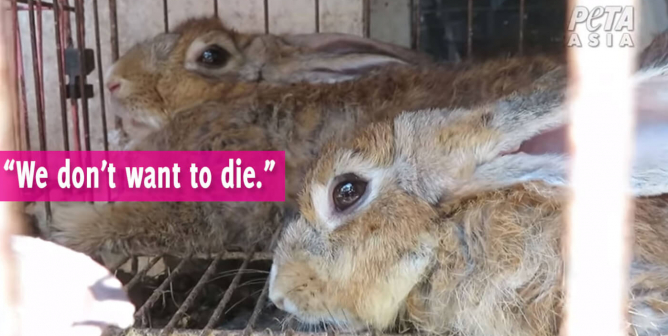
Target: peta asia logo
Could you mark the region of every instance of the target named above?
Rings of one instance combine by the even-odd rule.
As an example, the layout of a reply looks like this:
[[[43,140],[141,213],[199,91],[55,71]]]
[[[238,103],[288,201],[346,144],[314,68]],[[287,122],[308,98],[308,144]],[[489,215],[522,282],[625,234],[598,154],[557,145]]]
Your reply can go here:
[[[631,6],[598,6],[591,9],[583,6],[576,6],[573,11],[568,24],[567,43],[567,47],[582,47],[584,42],[590,47],[598,47],[602,45],[609,47],[617,46],[620,47],[635,47],[630,33],[634,31],[634,8]]]

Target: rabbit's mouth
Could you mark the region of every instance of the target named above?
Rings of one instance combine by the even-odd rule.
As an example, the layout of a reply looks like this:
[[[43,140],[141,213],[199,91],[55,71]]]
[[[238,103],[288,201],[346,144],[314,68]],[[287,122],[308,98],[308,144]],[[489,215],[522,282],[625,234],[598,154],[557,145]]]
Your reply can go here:
[[[130,121],[132,127],[141,129],[146,128],[150,128],[150,127],[147,123],[143,122],[142,121],[135,118],[131,118]]]

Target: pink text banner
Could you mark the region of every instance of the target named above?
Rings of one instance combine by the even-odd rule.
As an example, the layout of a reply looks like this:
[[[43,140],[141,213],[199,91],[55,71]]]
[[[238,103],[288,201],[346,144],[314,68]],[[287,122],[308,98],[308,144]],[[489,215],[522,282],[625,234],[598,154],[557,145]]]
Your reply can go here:
[[[0,201],[109,201],[120,202],[125,201],[180,202],[285,202],[285,153],[281,151],[72,151],[0,151]]]

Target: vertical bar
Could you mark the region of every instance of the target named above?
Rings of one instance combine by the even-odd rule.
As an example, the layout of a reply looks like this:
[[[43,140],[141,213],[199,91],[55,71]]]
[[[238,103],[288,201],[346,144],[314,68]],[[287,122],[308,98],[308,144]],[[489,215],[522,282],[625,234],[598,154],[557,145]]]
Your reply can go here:
[[[101,50],[100,33],[98,7],[98,0],[93,0],[94,23],[95,27],[95,32],[96,54],[97,61],[98,77],[100,100],[101,115],[103,132],[103,142],[104,150],[108,152],[108,131],[106,109],[105,91],[104,78],[102,68]]]
[[[64,61],[63,37],[61,23],[61,15],[64,13],[61,2],[55,1],[53,6],[56,42],[56,47],[58,74],[60,102],[61,116],[61,124],[63,136],[63,148],[65,151],[69,151],[69,131],[67,115],[67,109],[65,92],[66,82],[65,84]]]
[[[364,33],[364,37],[369,38],[370,36],[370,29],[371,25],[370,21],[371,15],[371,7],[370,0],[363,0],[363,15]]]
[[[265,28],[264,26],[265,34],[267,34],[269,33],[269,5],[268,0],[264,0],[263,6],[264,10],[264,22]]]
[[[316,33],[319,33],[320,31],[320,2],[319,0],[315,0],[315,19]]]
[[[518,52],[520,56],[523,55],[524,33],[524,27],[525,7],[525,0],[520,0],[520,9],[519,16],[520,14],[519,25],[519,35],[518,48]]]
[[[218,0],[213,0],[213,4],[214,12],[215,17],[219,17],[218,4]]]
[[[81,144],[80,127],[78,109],[78,102],[75,97],[71,97],[70,104],[74,133],[73,138],[74,150],[77,151],[81,150]],[[61,10],[61,17],[58,19],[62,19],[61,26],[61,43],[66,42],[67,48],[73,48],[73,43],[71,31],[71,24],[70,13]],[[57,0],[61,2],[61,8],[69,8],[69,0]]]
[[[119,48],[117,16],[117,5],[116,0],[108,0],[109,9],[110,25],[110,34],[111,56],[112,63],[117,61],[119,58]],[[119,130],[123,127],[121,118],[115,115],[114,122],[114,127]]]
[[[45,93],[44,90],[44,76],[43,53],[43,31],[42,27],[43,23],[42,16],[42,8],[43,8],[41,0],[37,0],[36,3],[37,23],[36,21],[37,30],[36,37],[37,41],[38,53],[38,62],[39,74],[40,86],[42,90],[39,94],[39,98],[41,101],[41,107],[42,105],[44,115],[46,115]]]
[[[625,48],[616,43],[613,47],[592,48],[586,42],[580,47],[569,48],[569,95],[568,107],[571,113],[570,142],[572,153],[571,179],[572,195],[567,215],[566,259],[567,265],[565,314],[566,318],[562,330],[569,336],[599,335],[622,336],[628,335],[627,329],[629,268],[631,259],[630,247],[632,232],[629,221],[632,217],[629,176],[630,172],[635,122],[634,117],[634,85],[631,77],[635,67],[634,48]],[[599,6],[632,6],[637,9],[638,0],[570,0],[568,14],[577,6],[585,6],[590,11]],[[572,32],[585,40],[590,33],[585,24],[578,24]],[[612,34],[614,41],[620,41],[622,34],[627,33],[634,39],[636,33],[612,29],[605,34]]]
[[[168,33],[169,31],[169,24],[168,5],[168,0],[163,0],[163,9],[164,27],[165,33]]]
[[[22,77],[23,75],[20,70],[22,67],[21,39],[18,19],[18,5],[16,0],[11,0],[11,5],[13,28],[14,56],[14,79],[17,85],[16,89],[16,101],[19,108],[17,111],[20,114],[17,116],[18,126],[18,130],[15,130],[17,137],[16,147],[21,150],[25,150],[26,146],[23,142],[29,143],[27,123],[23,122],[23,113],[24,109],[20,108],[20,105],[22,94],[25,90],[24,88],[25,84]]]
[[[420,28],[420,0],[411,0],[411,48],[415,50],[419,50]]]
[[[17,20],[16,30],[17,44],[16,56],[18,79],[18,84],[20,88],[19,92],[20,98],[19,106],[21,117],[23,124],[23,130],[25,133],[25,149],[29,151],[31,147],[30,137],[29,120],[27,108],[27,100],[25,78],[25,72],[22,54],[22,47],[20,27],[18,24],[18,17]]]
[[[45,120],[44,109],[41,98],[42,94],[42,83],[40,79],[40,73],[38,57],[38,52],[36,32],[35,21],[35,15],[34,0],[29,0],[29,14],[30,28],[31,44],[34,78],[36,101],[36,107],[38,119],[39,147],[41,151],[47,150],[46,141]]]
[[[11,0],[9,10],[12,11],[11,18],[12,25],[11,30],[6,33],[11,34],[12,38],[14,55],[15,58],[13,64],[10,82],[15,82],[17,86],[15,88],[15,102],[19,102],[18,80],[19,76],[18,71],[18,57],[20,57],[20,52],[18,48],[18,40],[21,36],[17,35],[18,19],[17,14],[18,6],[16,0]],[[14,139],[13,139],[16,149],[21,150],[21,120],[18,108],[13,111],[12,117],[14,129],[13,130]],[[7,13],[3,13],[8,20]],[[7,40],[9,40],[9,35],[7,35]]]
[[[467,57],[471,58],[472,54],[472,48],[473,26],[473,0],[468,0],[467,15]]]
[[[76,23],[77,31],[77,48],[79,49],[80,65],[80,80],[79,84],[81,92],[81,97],[80,99],[83,113],[84,139],[85,151],[91,151],[89,116],[88,103],[88,98],[85,93],[85,87],[87,83],[86,74],[85,76],[87,65],[86,67],[85,51],[86,47],[85,38],[85,34],[84,27],[85,29],[84,16],[84,4],[83,0],[75,0]]]
[[[19,336],[19,317],[17,309],[19,302],[20,284],[17,277],[16,268],[16,261],[11,246],[11,236],[20,232],[20,222],[22,218],[17,212],[17,202],[0,202],[0,322],[0,335]],[[17,149],[12,130],[14,112],[16,108],[16,95],[13,91],[16,87],[13,83],[11,67],[13,63],[12,57],[19,51],[11,50],[15,44],[10,43],[9,34],[13,33],[11,28],[15,28],[10,25],[13,13],[5,10],[4,5],[0,11],[0,150],[4,151]]]

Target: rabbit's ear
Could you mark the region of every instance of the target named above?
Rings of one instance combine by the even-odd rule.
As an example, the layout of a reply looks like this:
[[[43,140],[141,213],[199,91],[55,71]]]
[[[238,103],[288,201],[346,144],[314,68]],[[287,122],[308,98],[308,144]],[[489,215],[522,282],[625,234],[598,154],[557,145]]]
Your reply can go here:
[[[433,62],[429,56],[398,46],[352,35],[330,33],[286,35],[280,37],[283,44],[289,48],[297,51],[290,56],[282,58],[275,62],[269,61],[263,70],[263,78],[278,82],[296,82],[305,81],[313,83],[326,82],[331,83],[354,79],[380,67],[393,64],[408,64],[413,65],[432,64]]]
[[[473,191],[497,188],[534,180],[539,180],[555,185],[567,184],[568,156],[563,153],[565,146],[550,146],[549,141],[563,141],[566,134],[564,127],[567,123],[567,115],[564,103],[566,87],[565,69],[560,68],[542,78],[531,92],[524,95],[516,94],[491,104],[471,110],[437,111],[405,114],[395,120],[395,128],[399,157],[414,168],[400,170],[406,172],[402,182],[412,191],[432,202],[445,196],[456,195]],[[632,174],[632,191],[635,196],[668,193],[668,127],[652,129],[640,128]],[[662,81],[668,74],[668,66],[654,70],[639,72],[635,78],[640,86]]]
[[[494,189],[524,181],[541,180],[560,185],[566,182],[567,162],[561,155],[533,155],[515,153],[524,142],[542,133],[566,125],[567,115],[563,102],[565,94],[565,68],[559,68],[542,79],[533,91],[525,95],[515,94],[497,102],[469,110],[434,110],[403,114],[395,119],[394,125],[401,183],[403,187],[430,202],[435,202],[444,197],[452,197],[475,190]]]
[[[652,74],[638,84],[636,92],[637,110],[638,115],[637,117],[638,123],[668,122],[668,75],[658,74]],[[659,72],[660,70],[649,70]]]
[[[523,112],[536,117],[534,121],[528,120],[512,126],[516,112],[521,112],[522,108],[513,108],[512,111],[504,110],[503,104],[496,104],[493,119],[501,121],[498,127],[504,134],[500,138],[501,153],[494,151],[490,155],[498,155],[491,160],[479,165],[473,175],[473,185],[487,183],[511,184],[517,182],[537,179],[554,184],[566,184],[566,174],[567,154],[566,150],[567,128],[562,126],[555,129],[551,127],[543,128],[544,122],[549,122],[550,116],[563,115],[564,107],[556,106],[546,114],[540,111],[548,111],[549,105],[537,104]],[[637,107],[637,122],[634,153],[631,172],[631,191],[634,196],[650,196],[668,193],[668,63],[661,66],[641,70],[635,74]],[[540,132],[535,136],[524,138],[533,130]],[[530,97],[545,96],[538,91],[533,93]],[[549,99],[556,98],[555,102],[562,99],[554,95]]]

